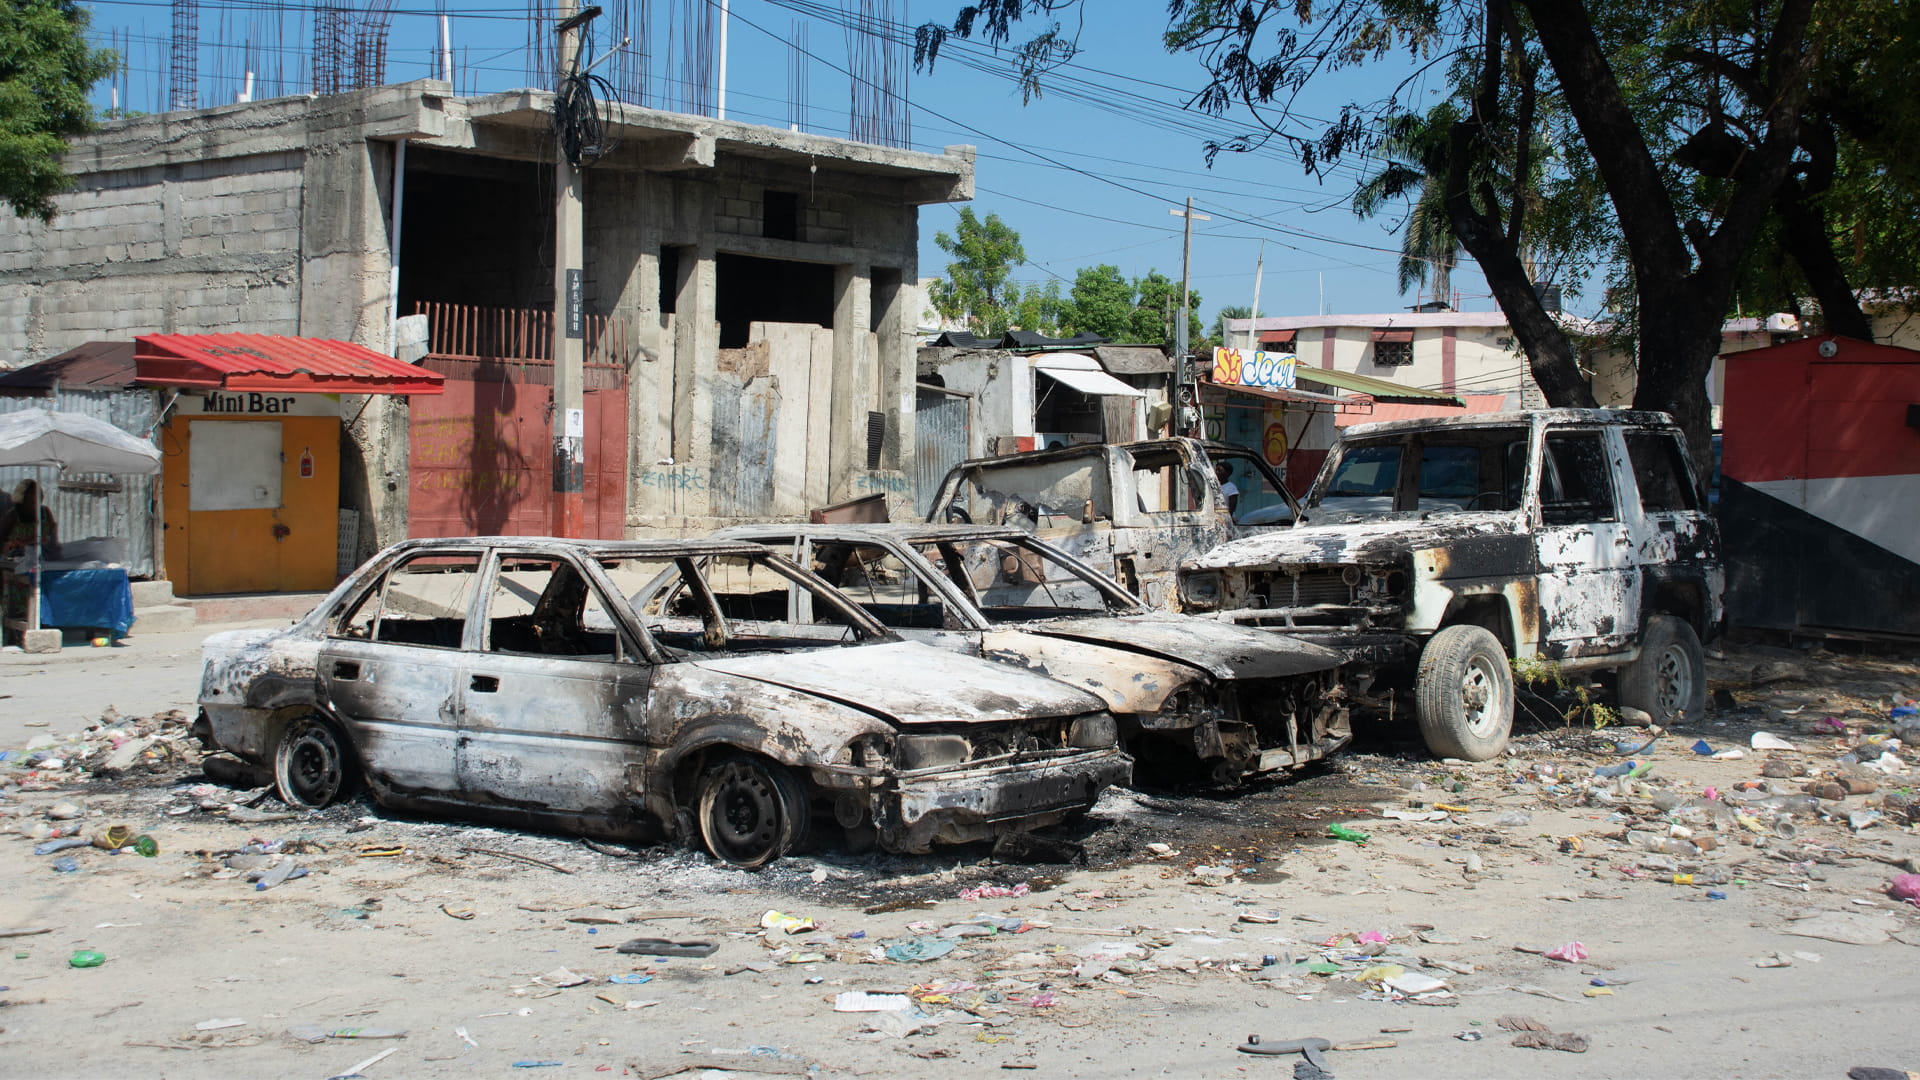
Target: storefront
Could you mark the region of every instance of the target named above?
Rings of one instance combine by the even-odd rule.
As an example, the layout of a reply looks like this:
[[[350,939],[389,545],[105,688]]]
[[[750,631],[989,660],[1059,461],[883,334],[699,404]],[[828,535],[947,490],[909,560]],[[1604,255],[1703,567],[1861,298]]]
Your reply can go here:
[[[337,583],[341,528],[341,428],[343,395],[441,393],[443,376],[346,342],[239,334],[152,335],[136,338],[137,383],[162,389],[166,420],[159,432],[163,463],[160,499],[165,573],[179,595],[325,590]]]

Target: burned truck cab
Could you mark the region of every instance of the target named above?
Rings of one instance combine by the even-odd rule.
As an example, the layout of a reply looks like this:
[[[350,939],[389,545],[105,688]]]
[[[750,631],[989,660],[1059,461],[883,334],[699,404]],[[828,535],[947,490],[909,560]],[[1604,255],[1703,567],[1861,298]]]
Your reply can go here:
[[[1294,635],[1343,651],[1359,701],[1407,696],[1431,749],[1445,756],[1484,760],[1504,749],[1513,716],[1512,660],[1532,661],[1530,671],[1616,673],[1620,700],[1666,722],[1704,707],[1702,642],[1719,624],[1722,580],[1716,533],[1703,505],[1677,429],[1664,414],[1560,409],[1350,427],[1330,453],[1295,527],[1233,541],[1185,561],[1178,600],[1183,610]]]

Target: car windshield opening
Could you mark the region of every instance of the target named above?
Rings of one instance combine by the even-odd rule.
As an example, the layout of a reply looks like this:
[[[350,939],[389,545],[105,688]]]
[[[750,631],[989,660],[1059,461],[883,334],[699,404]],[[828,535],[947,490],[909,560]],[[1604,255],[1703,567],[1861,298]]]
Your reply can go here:
[[[1519,509],[1524,501],[1528,432],[1524,426],[1475,429],[1447,429],[1348,442],[1341,447],[1339,458],[1312,498],[1312,506],[1361,514],[1394,512],[1449,513],[1476,511],[1506,512]]]

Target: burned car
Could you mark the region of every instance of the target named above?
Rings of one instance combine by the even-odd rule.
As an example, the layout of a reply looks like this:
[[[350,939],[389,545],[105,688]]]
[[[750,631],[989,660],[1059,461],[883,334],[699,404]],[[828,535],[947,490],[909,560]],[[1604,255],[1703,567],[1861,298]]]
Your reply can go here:
[[[200,702],[211,745],[272,771],[281,797],[294,807],[325,807],[363,780],[382,804],[639,841],[668,838],[701,843],[717,860],[758,867],[800,844],[817,812],[827,814],[855,839],[907,852],[1050,824],[1089,807],[1102,789],[1131,775],[1113,717],[1093,695],[1040,675],[904,640],[791,561],[750,542],[584,542],[521,538],[404,541],[373,558],[291,629],[218,633],[205,642]],[[655,610],[639,612],[623,598],[650,586],[674,598]]]
[[[905,638],[1029,668],[1098,695],[1120,722],[1124,741],[1140,769],[1174,779],[1199,770],[1219,782],[1249,773],[1299,767],[1328,756],[1351,740],[1332,650],[1255,630],[1147,610],[1136,597],[1079,560],[1017,528],[934,524],[816,525],[770,524],[733,527],[715,535],[764,542],[820,575],[869,614]]]
[[[1113,444],[1092,444],[961,462],[948,473],[932,503],[928,521],[985,525],[1010,525],[1031,531],[1113,578],[1156,609],[1173,606],[1177,571],[1185,560],[1232,540],[1292,524],[1300,509],[1271,466],[1255,451],[1227,444],[1183,437]]]
[[[1345,652],[1357,699],[1390,706],[1387,695],[1409,695],[1429,749],[1444,756],[1486,760],[1505,748],[1514,714],[1512,657],[1533,670],[1581,677],[1613,672],[1620,703],[1646,711],[1659,725],[1702,713],[1706,686],[1702,643],[1719,625],[1724,577],[1714,523],[1705,511],[1679,430],[1665,413],[1554,409],[1357,425],[1342,433],[1304,502],[1304,523],[1229,543],[1185,562],[1177,606],[1333,646]]]

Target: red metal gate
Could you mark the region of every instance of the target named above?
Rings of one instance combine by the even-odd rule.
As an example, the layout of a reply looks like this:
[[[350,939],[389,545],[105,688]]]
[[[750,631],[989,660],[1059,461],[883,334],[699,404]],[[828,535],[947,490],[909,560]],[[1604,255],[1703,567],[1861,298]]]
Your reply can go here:
[[[412,401],[410,422],[409,537],[550,534],[551,466],[552,365],[548,355],[550,312],[422,304],[430,325],[430,352],[423,366],[446,375],[445,393]],[[620,323],[601,317],[588,319],[584,401],[587,469],[584,505],[587,538],[619,539],[625,534],[628,420],[624,335]],[[487,355],[518,352],[525,356]]]

